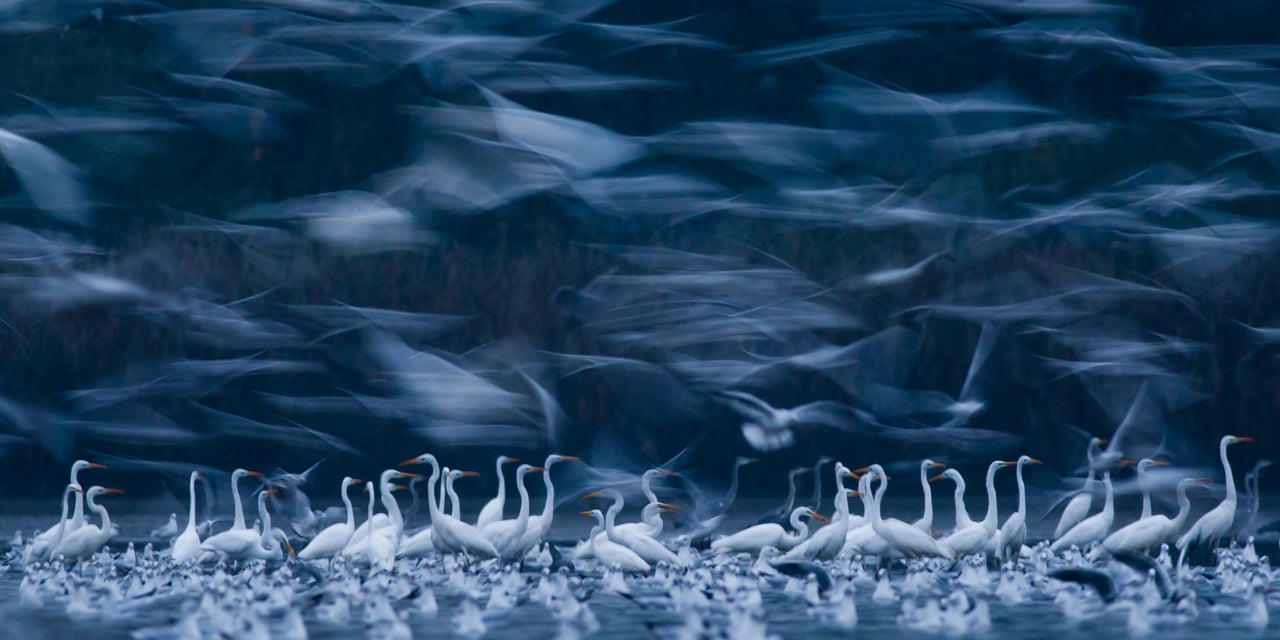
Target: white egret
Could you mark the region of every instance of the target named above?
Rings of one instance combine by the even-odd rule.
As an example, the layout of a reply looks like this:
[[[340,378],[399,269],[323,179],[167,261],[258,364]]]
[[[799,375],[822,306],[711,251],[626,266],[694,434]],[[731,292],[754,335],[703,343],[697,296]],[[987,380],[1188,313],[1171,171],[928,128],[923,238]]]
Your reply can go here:
[[[1166,461],[1143,458],[1138,464],[1136,468],[1137,478],[1143,496],[1141,513],[1139,520],[1146,519],[1152,516],[1152,508],[1150,490],[1145,481],[1145,477],[1148,469],[1152,466],[1167,466],[1171,464]]]
[[[795,547],[809,537],[810,531],[808,524],[802,518],[806,516],[826,523],[826,518],[807,507],[799,507],[792,510],[789,521],[796,533],[789,533],[780,525],[771,522],[752,526],[733,534],[722,537],[712,542],[711,549],[714,553],[735,553],[746,552],[756,556],[766,547],[772,547],[785,551]]]
[[[1000,536],[997,553],[1005,559],[1016,559],[1019,555],[1026,537],[1026,492],[1023,471],[1024,464],[1043,464],[1040,460],[1022,454],[1016,462],[1003,462],[1005,466],[1016,466],[1016,477],[1019,495],[1018,510],[1007,519],[1001,527],[999,532]]]
[[[102,523],[98,526],[86,524],[76,530],[66,532],[52,554],[53,559],[61,556],[69,561],[77,561],[87,559],[109,542],[114,533],[108,511],[104,506],[97,504],[96,497],[105,494],[124,494],[121,489],[93,486],[85,494],[86,505],[98,515]]]
[[[964,500],[966,485],[961,473],[953,468],[931,478],[930,483],[945,477],[952,480],[955,484],[955,492],[954,499],[956,524],[952,532],[941,540],[941,544],[951,550],[956,557],[961,557],[974,554],[984,549],[990,537],[983,523],[973,521],[967,511]]]
[[[555,505],[555,496],[554,487],[551,476],[552,466],[559,462],[579,460],[577,456],[565,456],[557,454],[551,454],[546,457],[542,466],[545,491],[545,500],[543,509],[539,515],[531,515],[524,535],[521,541],[521,547],[527,552],[540,544],[550,530],[553,522]]]
[[[1220,504],[1203,515],[1177,540],[1176,546],[1179,550],[1179,565],[1181,565],[1187,550],[1191,545],[1206,544],[1215,547],[1220,539],[1230,531],[1237,505],[1237,491],[1227,453],[1228,446],[1232,444],[1252,441],[1253,437],[1241,437],[1226,435],[1220,441],[1220,458],[1223,466],[1226,490],[1226,496]]]
[[[299,559],[308,560],[333,557],[341,551],[349,541],[355,530],[354,509],[348,491],[352,485],[362,483],[362,480],[348,476],[343,478],[341,485],[341,498],[346,510],[346,518],[345,522],[333,524],[318,533],[298,554]]]
[[[1114,522],[1114,491],[1109,470],[1103,474],[1103,482],[1105,489],[1105,497],[1104,506],[1102,511],[1081,521],[1052,543],[1050,547],[1050,551],[1061,552],[1074,546],[1083,549],[1090,544],[1104,540],[1108,534]]]
[[[395,469],[386,469],[380,474],[376,489],[380,489],[382,502],[387,513],[379,513],[356,528],[340,554],[344,556],[361,555],[366,548],[365,539],[371,532],[387,529],[392,539],[398,540],[403,531],[404,521],[396,499],[391,493],[396,486],[392,482],[392,478],[415,478],[416,474],[402,472]]]
[[[508,562],[520,559],[523,555],[520,543],[528,526],[530,503],[528,492],[525,483],[525,477],[532,471],[542,471],[542,467],[536,467],[522,463],[517,469],[515,481],[521,502],[517,518],[509,520],[498,520],[479,530],[482,535],[490,541],[499,553],[502,560]]]
[[[1054,540],[1059,538],[1082,520],[1087,517],[1092,506],[1094,487],[1097,475],[1097,457],[1101,451],[1101,445],[1105,444],[1107,440],[1093,437],[1089,442],[1086,454],[1089,467],[1088,475],[1083,488],[1080,493],[1069,500],[1061,515],[1053,535]]]
[[[52,559],[52,552],[61,542],[66,532],[69,516],[69,507],[68,498],[70,494],[74,493],[78,495],[81,490],[78,485],[72,483],[67,485],[62,496],[61,516],[59,522],[43,534],[35,537],[27,547],[23,555],[23,562],[28,563]]]
[[[496,558],[500,555],[490,542],[472,526],[441,511],[436,501],[435,490],[441,474],[440,467],[435,457],[428,453],[403,461],[400,466],[426,463],[432,467],[432,472],[428,480],[428,502],[432,523],[432,543],[439,552],[447,554],[463,554],[469,557]]]
[[[887,488],[888,476],[880,465],[874,463],[868,470],[881,480],[875,491],[871,501],[871,511],[869,518],[876,533],[884,539],[890,547],[908,558],[935,556],[954,558],[952,551],[941,545],[928,534],[897,519],[883,519],[881,512],[883,495]]]
[[[1122,550],[1145,553],[1174,538],[1180,532],[1188,517],[1190,510],[1190,502],[1186,492],[1190,484],[1209,481],[1209,478],[1182,478],[1177,485],[1177,494],[1179,511],[1173,518],[1160,514],[1143,518],[1117,530],[1104,539],[1100,547],[1091,554],[1090,558],[1095,560],[1107,553]]]
[[[653,564],[664,562],[671,566],[685,566],[683,562],[672,552],[656,540],[637,529],[619,530],[616,526],[616,518],[624,506],[624,497],[615,489],[605,489],[599,492],[585,495],[583,499],[602,497],[613,501],[605,516],[606,520],[605,533],[611,541],[629,548],[648,563]]]
[[[485,526],[503,519],[506,496],[505,478],[503,471],[503,464],[520,461],[516,458],[501,455],[497,457],[495,465],[498,484],[497,494],[484,505],[475,523],[475,527],[479,530],[483,530]]]
[[[202,477],[197,470],[190,473],[189,486],[189,505],[188,522],[184,531],[175,538],[170,549],[170,555],[175,562],[180,563],[195,560],[200,554],[201,541],[198,531],[196,517],[196,482]]]
[[[945,465],[934,461],[930,459],[926,459],[922,461],[920,468],[920,479],[924,497],[924,511],[922,517],[911,525],[932,536],[933,518],[933,502],[931,490],[931,486],[928,480],[929,469],[936,468],[944,468]]]
[[[49,551],[55,546],[58,538],[66,532],[73,531],[84,524],[84,496],[82,491],[74,491],[74,506],[69,520],[60,521],[35,537],[31,546],[40,550]],[[83,469],[106,469],[105,465],[90,462],[86,460],[77,460],[72,464],[68,483],[78,489],[82,488],[77,477]]]
[[[580,512],[580,515],[590,516],[595,518],[597,524],[587,538],[592,556],[602,565],[608,568],[635,573],[649,573],[651,566],[633,550],[610,539],[608,535],[608,521],[599,509],[593,510]]]
[[[836,482],[835,515],[828,524],[812,534],[808,538],[788,551],[781,557],[781,561],[832,559],[838,556],[845,546],[850,518],[848,499],[851,495],[860,495],[857,491],[848,490],[843,483],[843,478],[854,476],[854,472],[850,470],[838,461],[835,466],[834,475]]]
[[[200,548],[205,552],[215,553],[219,559],[244,560],[252,558],[256,547],[260,547],[262,535],[259,531],[243,526],[243,513],[239,513],[242,526],[234,526],[230,529],[210,537],[203,541]],[[266,501],[267,497],[275,493],[276,489],[268,489],[261,492],[258,497],[259,519],[265,524],[270,522],[270,516],[267,512]]]

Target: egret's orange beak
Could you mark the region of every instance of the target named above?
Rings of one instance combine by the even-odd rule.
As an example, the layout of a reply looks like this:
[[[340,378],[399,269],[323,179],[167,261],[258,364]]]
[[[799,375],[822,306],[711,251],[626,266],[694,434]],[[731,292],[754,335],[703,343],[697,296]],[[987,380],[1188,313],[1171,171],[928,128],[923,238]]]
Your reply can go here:
[[[935,482],[944,478],[946,474],[938,474],[928,479],[928,482],[931,483]]]
[[[95,469],[104,469],[109,468],[103,464],[89,462],[86,468]]]
[[[1253,437],[1249,437],[1245,436],[1247,437],[1237,437],[1236,440],[1238,442],[1252,442],[1256,439]]]
[[[585,516],[591,516],[594,514],[590,511],[582,511],[578,513],[580,514],[578,515]]]
[[[581,496],[580,500],[586,500],[600,497],[600,492],[592,492]]]
[[[279,489],[277,489],[271,488],[273,489],[268,489],[263,491],[264,496],[265,495],[272,495],[277,493]]]
[[[243,474],[250,477],[255,477],[260,478],[265,476],[262,472],[254,471],[247,471]]]
[[[414,465],[419,464],[419,457],[414,457],[401,462],[396,465],[398,467],[402,467]]]
[[[356,478],[352,478],[352,484],[360,484],[364,482],[364,480]]]
[[[1157,466],[1171,466],[1172,464],[1171,462],[1162,460],[1152,460],[1151,464]]]
[[[530,468],[530,472],[540,472],[545,470],[545,468],[541,466],[535,466]]]
[[[1001,464],[1006,467],[1015,465],[1018,463],[1015,461],[1002,461]]]
[[[105,494],[109,494],[122,495],[125,493],[124,490],[117,488],[106,488],[104,491]]]
[[[519,458],[511,457],[507,457],[506,462],[511,463],[516,463],[520,462]]]
[[[475,477],[480,475],[480,473],[475,471],[461,471],[461,477]]]
[[[1108,444],[1109,440],[1110,439],[1103,438],[1099,438],[1099,443],[1100,445],[1104,445]]]
[[[858,474],[864,474],[870,471],[870,466],[866,466],[861,468],[850,470],[851,473]]]
[[[661,470],[658,475],[662,476],[671,477],[677,477],[681,475],[679,472],[675,471],[665,470]]]
[[[825,517],[813,510],[809,510],[808,513],[810,517],[821,522],[825,523],[829,522],[829,519]]]
[[[931,468],[945,468],[946,466],[947,465],[934,461],[936,462],[931,462],[928,466]]]
[[[72,489],[77,492],[83,494],[84,490],[80,487],[76,486],[73,486]]]
[[[562,461],[576,461],[580,460],[580,458],[576,456],[561,456]]]
[[[1208,477],[1200,477],[1192,480],[1193,482],[1198,483],[1209,483],[1214,481],[1214,478]]]
[[[405,485],[398,484],[394,484],[390,486],[392,491],[401,490],[406,490],[409,488]]]
[[[282,542],[285,548],[290,556],[296,559],[296,554],[293,547],[290,543],[287,538],[282,538]]]
[[[397,471],[396,474],[397,477],[408,478],[422,478],[422,476],[418,474]],[[464,476],[467,473],[475,473],[473,472],[464,472]]]

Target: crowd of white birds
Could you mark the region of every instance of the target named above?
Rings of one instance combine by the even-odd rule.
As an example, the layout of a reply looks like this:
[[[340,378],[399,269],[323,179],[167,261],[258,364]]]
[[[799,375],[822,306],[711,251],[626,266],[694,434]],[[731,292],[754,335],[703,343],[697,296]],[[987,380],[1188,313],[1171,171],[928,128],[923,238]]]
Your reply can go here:
[[[660,500],[650,482],[672,472],[654,468],[640,479],[647,502],[639,522],[618,523],[626,498],[612,487],[582,495],[575,505],[606,499],[608,508],[582,510],[596,522],[587,538],[572,545],[551,535],[556,506],[551,467],[579,458],[550,454],[540,467],[520,463],[515,474],[519,515],[507,519],[505,487],[486,504],[474,523],[466,521],[453,481],[474,473],[442,467],[433,454],[421,454],[381,473],[376,482],[346,477],[340,484],[346,519],[322,529],[296,549],[285,531],[273,525],[268,499],[277,489],[262,487],[256,498],[259,523],[247,527],[240,482],[263,474],[238,468],[232,475],[235,518],[229,530],[202,534],[196,516],[198,472],[191,472],[188,523],[167,550],[108,547],[118,530],[101,498],[121,491],[96,485],[83,490],[78,474],[105,466],[82,460],[73,464],[57,524],[25,541],[17,534],[2,566],[21,568],[20,603],[32,607],[63,607],[70,617],[126,617],[146,610],[167,609],[164,624],[134,629],[135,638],[305,638],[316,629],[363,627],[369,638],[409,638],[422,619],[444,616],[437,594],[449,605],[453,633],[479,637],[522,604],[541,604],[565,638],[602,630],[591,604],[597,590],[661,613],[661,623],[645,622],[654,637],[772,638],[763,594],[780,591],[787,608],[800,607],[836,628],[858,625],[858,606],[901,606],[896,623],[917,631],[961,635],[993,629],[992,607],[1053,603],[1067,622],[1122,615],[1129,633],[1139,635],[1212,616],[1232,628],[1263,629],[1269,624],[1269,596],[1280,577],[1249,543],[1218,548],[1232,530],[1238,499],[1227,451],[1230,445],[1252,439],[1226,435],[1220,445],[1227,497],[1188,527],[1188,486],[1210,478],[1183,478],[1177,484],[1178,514],[1153,514],[1148,495],[1139,520],[1117,527],[1110,470],[1101,469],[1107,499],[1093,516],[1090,492],[1066,508],[1052,540],[1028,540],[1024,466],[1041,462],[1025,455],[1014,461],[992,461],[986,474],[987,514],[973,521],[964,504],[965,484],[960,472],[929,459],[920,463],[924,516],[912,522],[886,517],[880,508],[891,476],[877,463],[856,470],[834,462],[834,515],[828,520],[813,506],[795,506],[795,472],[786,505],[735,533],[694,538],[664,529],[664,515],[681,507]],[[409,531],[394,492],[423,477],[405,469],[425,467],[430,526]],[[955,483],[955,528],[938,536],[929,484],[943,478]],[[998,470],[1011,467],[1018,477],[1017,509],[1000,520],[994,481]],[[541,513],[533,516],[525,479],[540,472],[548,494]],[[368,496],[367,518],[358,526],[349,490],[362,483]],[[1187,551],[1208,548],[1217,554],[1206,567],[1186,561]],[[861,498],[861,515],[850,509],[851,498]],[[515,459],[499,457],[498,474]],[[1090,459],[1097,463],[1100,442],[1094,441]],[[1140,474],[1157,461],[1143,460],[1137,466]],[[100,517],[99,525],[87,521],[86,509]],[[773,520],[782,514],[792,530]]]

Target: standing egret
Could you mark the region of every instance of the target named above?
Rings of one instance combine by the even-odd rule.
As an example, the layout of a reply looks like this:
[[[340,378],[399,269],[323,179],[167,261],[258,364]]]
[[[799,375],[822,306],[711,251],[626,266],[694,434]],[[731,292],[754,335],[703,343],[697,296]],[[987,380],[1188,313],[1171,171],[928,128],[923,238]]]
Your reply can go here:
[[[832,559],[838,556],[845,546],[850,520],[848,501],[849,495],[860,495],[855,491],[848,490],[843,483],[844,477],[851,477],[856,474],[838,461],[835,466],[834,475],[836,482],[835,515],[828,524],[812,534],[808,538],[788,551],[781,557],[781,561]]]
[[[439,463],[432,454],[427,453],[401,462],[401,466],[427,463],[433,468],[428,481],[428,503],[432,524],[432,543],[439,552],[446,554],[463,554],[469,557],[490,558],[498,558],[499,554],[492,544],[472,526],[441,511],[436,501],[435,492],[441,473]]]
[[[1140,519],[1114,532],[1106,538],[1090,557],[1095,560],[1107,553],[1113,553],[1121,550],[1139,553],[1146,553],[1173,538],[1180,532],[1188,517],[1190,510],[1190,502],[1187,496],[1187,489],[1191,483],[1208,482],[1210,478],[1182,478],[1177,485],[1177,494],[1179,510],[1175,517],[1171,518],[1162,514]]]
[[[746,552],[757,556],[765,547],[773,547],[783,551],[790,550],[808,538],[810,534],[809,526],[801,519],[806,516],[826,523],[826,518],[806,507],[798,507],[792,511],[789,521],[796,533],[788,533],[782,526],[772,522],[754,525],[736,533],[722,537],[712,542],[711,551],[718,554]]]
[[[920,469],[920,479],[924,497],[924,511],[922,517],[911,525],[932,536],[933,518],[933,502],[931,490],[931,486],[928,480],[929,474],[929,469],[936,468],[943,468],[946,466],[930,459],[926,459],[922,461]]]
[[[234,526],[230,529],[210,537],[201,544],[202,551],[214,553],[219,559],[244,560],[253,557],[254,548],[261,545],[261,538],[263,534],[256,530],[241,526]],[[258,497],[259,519],[265,524],[270,524],[270,517],[267,511],[266,501],[269,496],[275,493],[276,489],[268,489],[261,492]],[[244,513],[239,513],[241,521]],[[271,535],[268,529],[265,534]]]
[[[1052,543],[1050,547],[1051,551],[1060,552],[1075,546],[1083,550],[1090,544],[1104,540],[1107,536],[1114,522],[1114,491],[1109,470],[1103,473],[1103,482],[1105,489],[1105,497],[1104,506],[1102,511],[1081,521]]]
[[[84,498],[83,491],[72,491],[74,495],[74,507],[71,513],[70,520],[60,520],[58,524],[49,528],[34,538],[32,546],[40,550],[51,550],[56,544],[54,538],[59,537],[82,526],[84,522]],[[79,473],[85,469],[106,469],[105,465],[90,462],[86,460],[76,460],[71,467],[69,479],[69,484],[79,489],[81,488],[78,478]]]
[[[1019,494],[1018,510],[1007,519],[1000,529],[1000,538],[997,553],[1005,559],[1015,559],[1019,556],[1026,537],[1026,492],[1023,471],[1024,464],[1043,464],[1040,460],[1022,454],[1016,462],[1003,462],[1005,466],[1016,466],[1016,478]]]
[[[81,491],[78,485],[73,483],[67,485],[62,496],[61,516],[59,522],[43,534],[35,537],[27,547],[23,555],[23,563],[50,560],[54,549],[60,544],[66,532],[69,515],[68,497],[72,494]]]
[[[1136,468],[1137,476],[1137,480],[1143,496],[1141,513],[1139,520],[1146,519],[1152,516],[1152,509],[1150,491],[1149,487],[1145,481],[1145,477],[1148,469],[1152,466],[1167,466],[1171,464],[1166,461],[1156,460],[1149,458],[1143,458],[1138,464]]]
[[[941,545],[928,534],[921,530],[896,519],[883,519],[881,512],[883,495],[887,488],[888,477],[881,465],[873,464],[868,470],[881,480],[871,500],[871,512],[869,518],[874,531],[885,540],[891,548],[908,558],[938,556],[946,558],[954,558],[952,551]]]
[[[1180,566],[1189,547],[1200,544],[1207,544],[1212,547],[1216,547],[1219,540],[1231,530],[1237,504],[1237,491],[1227,453],[1228,446],[1232,444],[1252,441],[1253,437],[1241,437],[1227,435],[1220,440],[1220,458],[1223,466],[1226,490],[1226,496],[1218,506],[1202,515],[1176,542],[1176,546],[1179,550],[1179,564]]]
[[[307,560],[333,557],[341,551],[349,541],[355,530],[354,509],[348,491],[353,484],[358,484],[363,481],[349,476],[343,479],[341,485],[341,498],[346,510],[346,521],[329,526],[316,535],[298,555],[300,559]]]
[[[648,563],[653,564],[664,562],[671,566],[681,566],[685,564],[672,552],[656,540],[637,529],[619,530],[616,526],[616,518],[624,506],[624,497],[615,489],[605,489],[599,492],[585,495],[583,499],[602,497],[613,501],[605,516],[606,520],[605,534],[613,542],[629,548]]]
[[[498,520],[479,530],[481,534],[491,542],[500,555],[500,559],[506,562],[518,560],[523,556],[520,543],[528,527],[530,504],[529,497],[524,478],[531,472],[542,471],[542,467],[536,467],[522,463],[517,469],[515,480],[521,502],[517,518],[510,520]]]
[[[1097,475],[1096,468],[1097,464],[1096,460],[1101,450],[1101,446],[1108,441],[1093,436],[1089,442],[1086,454],[1089,467],[1088,475],[1084,487],[1079,494],[1071,498],[1064,509],[1052,537],[1056,540],[1081,521],[1088,516],[1094,497],[1093,493]]]
[[[200,554],[200,548],[201,540],[197,529],[196,514],[196,482],[202,477],[197,470],[190,473],[189,486],[189,505],[188,522],[184,531],[174,539],[169,552],[174,562],[181,563],[195,560]]]
[[[550,530],[554,519],[555,499],[554,487],[551,476],[552,466],[559,462],[580,460],[575,456],[565,456],[557,454],[551,454],[546,457],[542,466],[545,491],[545,500],[543,509],[539,515],[531,515],[524,535],[521,541],[521,547],[527,552],[540,544]]]
[[[503,519],[506,496],[505,478],[503,471],[503,464],[520,461],[516,458],[501,455],[497,457],[495,465],[498,484],[497,494],[485,504],[475,522],[475,526],[478,530],[482,530],[489,524]]]
[[[982,550],[989,539],[989,535],[983,523],[973,521],[967,511],[964,500],[966,485],[961,474],[956,469],[948,469],[942,473],[931,478],[929,482],[934,482],[944,477],[952,480],[955,484],[955,493],[954,497],[956,522],[954,530],[940,541],[942,545],[951,550],[956,557],[961,557],[974,554]]]
[[[651,566],[633,550],[610,540],[607,534],[608,525],[605,517],[599,509],[580,512],[580,515],[595,517],[596,525],[587,538],[592,556],[602,565],[608,568],[634,573],[649,573]]]
[[[52,554],[54,558],[61,556],[70,561],[78,561],[87,559],[109,542],[114,533],[109,513],[105,507],[96,503],[96,497],[105,494],[124,494],[120,489],[93,486],[85,494],[86,505],[98,515],[102,523],[98,526],[86,524],[73,531],[66,532]]]

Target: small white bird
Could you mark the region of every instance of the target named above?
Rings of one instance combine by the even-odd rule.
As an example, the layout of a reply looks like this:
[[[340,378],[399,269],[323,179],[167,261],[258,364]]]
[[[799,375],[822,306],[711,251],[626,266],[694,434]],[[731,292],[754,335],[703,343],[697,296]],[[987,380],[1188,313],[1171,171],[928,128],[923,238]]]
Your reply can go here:
[[[364,481],[347,476],[343,479],[340,490],[347,516],[345,522],[333,524],[320,532],[298,554],[299,558],[305,560],[324,558],[332,558],[341,551],[349,541],[355,530],[354,508],[347,490],[353,485]]]
[[[741,428],[743,436],[753,448],[764,452],[791,447],[795,441],[795,429],[805,424],[814,424],[843,429],[848,429],[857,424],[855,410],[843,404],[831,401],[819,401],[785,409],[776,408],[754,395],[742,391],[724,390],[719,393],[728,406],[744,418]]]

